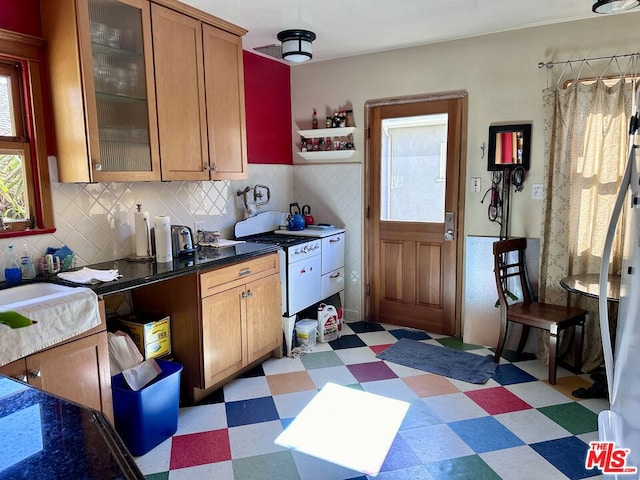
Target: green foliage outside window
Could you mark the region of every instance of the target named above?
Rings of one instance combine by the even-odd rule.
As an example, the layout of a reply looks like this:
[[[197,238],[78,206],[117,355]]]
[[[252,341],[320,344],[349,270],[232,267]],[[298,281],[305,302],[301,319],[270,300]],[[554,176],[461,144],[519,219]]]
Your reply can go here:
[[[0,210],[2,217],[5,221],[18,220],[25,220],[28,216],[28,208],[26,200],[24,175],[21,157],[15,154],[5,154],[0,154]]]

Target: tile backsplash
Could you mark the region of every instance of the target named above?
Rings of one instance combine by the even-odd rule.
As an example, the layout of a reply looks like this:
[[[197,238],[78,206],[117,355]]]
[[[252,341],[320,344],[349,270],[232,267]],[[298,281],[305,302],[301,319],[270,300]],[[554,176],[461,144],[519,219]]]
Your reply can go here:
[[[193,227],[195,221],[202,222],[207,230],[220,229],[223,238],[233,238],[233,225],[244,218],[245,210],[237,191],[256,184],[269,186],[272,200],[259,210],[276,210],[288,212],[290,202],[296,201],[310,205],[317,222],[335,223],[347,227],[346,271],[350,272],[345,295],[345,309],[351,317],[360,315],[361,265],[360,254],[362,200],[361,191],[361,164],[301,166],[249,164],[248,180],[195,182],[148,182],[73,184],[52,182],[52,198],[56,229],[56,233],[0,240],[0,248],[4,252],[10,243],[21,253],[25,244],[36,262],[48,247],[60,247],[66,244],[76,255],[77,266],[99,263],[128,256],[134,252],[134,224],[133,215],[139,203],[152,219],[156,215],[169,215],[171,223]]]

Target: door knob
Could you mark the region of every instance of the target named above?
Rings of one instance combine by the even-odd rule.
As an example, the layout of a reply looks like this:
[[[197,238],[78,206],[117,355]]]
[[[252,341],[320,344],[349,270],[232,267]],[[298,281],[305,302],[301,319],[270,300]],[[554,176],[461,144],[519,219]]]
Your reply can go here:
[[[445,214],[444,231],[445,229],[444,236],[444,241],[453,241],[454,239],[455,224],[454,221],[454,212],[446,211]]]

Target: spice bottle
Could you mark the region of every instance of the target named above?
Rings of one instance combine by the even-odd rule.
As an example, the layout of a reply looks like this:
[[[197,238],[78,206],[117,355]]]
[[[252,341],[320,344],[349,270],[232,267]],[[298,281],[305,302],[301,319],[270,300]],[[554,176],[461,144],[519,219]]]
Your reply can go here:
[[[353,111],[351,110],[346,110],[346,119],[345,126],[348,127],[353,127],[355,126],[354,122]]]
[[[312,120],[312,127],[313,129],[317,129],[318,127],[318,121],[316,109],[314,107],[313,111]]]

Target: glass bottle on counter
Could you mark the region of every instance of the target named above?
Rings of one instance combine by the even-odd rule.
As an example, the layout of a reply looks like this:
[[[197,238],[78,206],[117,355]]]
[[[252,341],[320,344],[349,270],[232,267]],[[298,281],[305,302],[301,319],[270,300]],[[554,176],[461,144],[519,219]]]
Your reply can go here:
[[[313,129],[317,129],[318,127],[318,123],[317,112],[315,108],[313,109],[312,120],[312,127]]]
[[[32,279],[36,276],[34,267],[31,256],[28,251],[27,245],[25,244],[22,256],[20,258],[20,266],[23,279]]]

